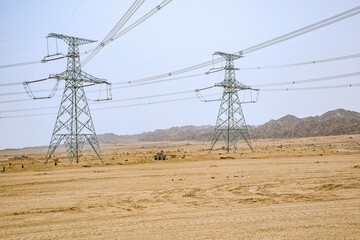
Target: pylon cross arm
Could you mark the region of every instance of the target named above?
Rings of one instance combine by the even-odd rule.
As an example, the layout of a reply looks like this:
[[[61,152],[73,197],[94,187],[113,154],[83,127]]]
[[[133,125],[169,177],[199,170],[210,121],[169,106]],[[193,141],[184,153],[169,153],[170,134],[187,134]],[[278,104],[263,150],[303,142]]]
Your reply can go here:
[[[61,39],[67,43],[68,44],[73,43],[71,44],[81,45],[96,42],[98,41],[94,40],[93,40],[81,38],[70,36],[65,35],[61,34],[52,33],[48,34],[47,38],[54,38]]]
[[[95,84],[109,84],[110,86],[110,83],[106,81],[108,80],[97,78],[83,71],[80,71],[79,76],[83,82],[85,82]]]

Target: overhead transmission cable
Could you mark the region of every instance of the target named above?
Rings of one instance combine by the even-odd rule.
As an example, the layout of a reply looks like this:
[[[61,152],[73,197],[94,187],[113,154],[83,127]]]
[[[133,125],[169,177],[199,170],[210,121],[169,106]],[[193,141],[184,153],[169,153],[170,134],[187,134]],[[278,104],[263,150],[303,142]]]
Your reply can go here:
[[[307,79],[303,80],[273,83],[258,85],[253,86],[258,88],[257,90],[262,91],[282,91],[303,90],[322,89],[335,88],[356,87],[360,85],[360,83],[342,84],[343,85],[323,86],[308,87],[298,88],[291,88],[271,89],[267,89],[266,87],[273,86],[291,85],[300,84],[305,84],[317,82],[322,81],[327,81],[342,78],[352,77],[360,75],[360,72],[356,72],[352,73],[344,74],[317,78]],[[126,98],[114,100],[111,102],[105,102],[109,104],[115,102],[119,102],[139,100],[149,99],[154,98],[171,96],[192,93],[194,93],[194,90],[185,90],[181,91],[151,95],[135,97]],[[15,112],[30,111],[50,109],[56,108],[56,106],[52,107],[47,107],[29,108],[25,109],[5,110],[0,110],[0,113],[9,112]],[[203,88],[201,90],[209,89],[215,87],[213,86],[209,87]],[[264,87],[266,88],[259,88],[257,87]]]
[[[277,68],[294,67],[299,66],[310,65],[320,63],[326,63],[338,61],[351,59],[360,57],[360,54],[351,54],[353,55],[349,55],[343,56],[330,58],[317,60],[300,62],[296,63],[284,64],[276,65],[272,65],[253,67],[240,67],[239,70],[257,70],[270,69]]]
[[[279,43],[291,39],[327,26],[356,15],[360,13],[360,6],[357,7],[353,8],[343,12],[317,22],[307,26],[288,33],[272,39],[256,45],[233,53],[235,54],[244,55]],[[130,82],[135,83],[156,80],[181,74],[192,71],[215,64],[221,62],[223,58],[215,58],[215,59],[198,64],[188,67],[170,72],[157,75],[150,77],[135,80]]]
[[[152,95],[143,96],[135,97],[125,98],[114,100],[110,102],[103,102],[106,103],[120,102],[131,101],[142,100],[147,99],[163,97],[186,94],[190,93],[194,93],[194,91],[192,90],[184,90],[186,91],[182,91],[167,93]],[[51,107],[44,107],[30,108],[22,109],[4,110],[0,110],[0,113],[11,112],[15,112],[32,111],[43,110],[52,109],[56,109],[57,107],[58,106],[53,106]],[[101,103],[99,102],[95,101],[97,103]]]
[[[87,57],[81,64],[84,66],[85,65],[101,50],[126,23],[138,9],[144,2],[146,0],[136,0],[131,6],[128,10],[118,22],[114,27],[106,36],[102,41]]]
[[[143,16],[126,28],[119,32],[121,29],[133,15],[144,2],[146,0],[137,0],[130,8],[126,14],[125,14],[111,31],[97,47],[93,50],[91,52],[87,57],[82,63],[83,66],[89,62],[104,46],[111,42],[120,37],[134,28],[139,25],[152,16],[171,2],[173,0],[165,0],[153,8]]]
[[[83,61],[82,66],[88,63],[105,45],[114,40],[120,37],[142,23],[171,2],[173,0],[165,0],[159,4],[147,13],[142,17],[133,23],[122,31],[118,33],[118,32],[126,23],[137,10],[141,6],[145,0],[136,0],[130,8],[111,31],[97,47],[87,50],[82,54],[86,54],[90,53],[90,55]],[[42,63],[44,61],[40,60],[41,61],[33,61],[17,63],[12,64],[0,65],[0,68],[5,68],[16,67],[34,64]]]
[[[113,109],[124,108],[142,106],[151,105],[174,102],[190,100],[196,99],[199,97],[184,97],[182,98],[171,99],[167,100],[163,100],[151,102],[140,103],[125,105],[112,106],[93,109],[92,111],[96,111]],[[360,87],[360,83],[357,83],[353,84],[336,85],[330,86],[319,86],[315,87],[299,88],[274,89],[258,89],[261,91],[287,91],[314,90],[333,89],[338,88],[359,87]],[[3,119],[11,119],[15,118],[32,117],[42,116],[53,115],[57,113],[55,112],[47,112],[49,113],[29,114],[19,115],[1,116],[0,114],[0,120]],[[204,97],[209,97],[219,95],[217,94],[207,94],[209,95],[204,95]]]
[[[310,32],[329,25],[356,15],[360,13],[360,6],[353,8],[346,11],[307,26],[283,35],[265,42],[256,45],[240,51],[234,53],[242,55],[270,46]],[[202,68],[222,61],[221,57],[209,61],[175,71],[157,75],[150,77],[134,80],[138,82],[143,81],[148,81],[155,80],[175,75],[184,73]],[[19,66],[38,63],[42,61],[31,61],[33,62],[15,63],[17,64],[0,65],[0,68]],[[90,53],[95,54],[95,50]],[[83,65],[87,63],[84,61]],[[100,49],[102,48],[100,43]],[[138,2],[137,0],[134,4]],[[141,17],[138,21],[140,21]]]
[[[324,77],[307,79],[295,81],[279,82],[255,85],[251,86],[256,88],[261,87],[280,86],[284,85],[288,85],[299,84],[316,82],[323,81],[335,80],[336,79],[353,77],[358,76],[360,75],[360,72],[353,72],[351,73],[341,74],[329,76]],[[24,92],[11,92],[9,93],[0,93],[0,97],[2,96],[17,95],[24,94]],[[21,99],[17,100],[14,100],[0,101],[0,105],[2,103],[16,102],[25,101],[25,99]],[[51,89],[45,89],[41,90],[33,91],[34,93],[51,91]],[[120,89],[128,86],[126,86],[122,87],[112,88],[112,90]],[[154,82],[150,82],[148,83],[139,83],[139,85],[150,84]],[[88,91],[91,92],[96,92],[99,90],[91,90],[93,91]],[[186,76],[189,77],[193,77],[197,75],[193,75],[191,76]],[[160,81],[165,81],[163,80],[157,80]],[[183,77],[178,77],[181,78]],[[211,88],[213,87],[208,87]],[[117,100],[112,100],[115,101]]]
[[[264,66],[250,67],[242,67],[238,69],[240,70],[259,70],[275,68],[296,67],[296,66],[309,65],[321,63],[326,63],[345,60],[356,58],[360,58],[360,54],[351,54],[353,55],[348,55],[330,58],[307,61],[287,64],[273,65]],[[134,80],[128,81],[124,81],[111,84],[114,85],[120,85],[131,84],[131,86],[116,87],[112,88],[112,90],[116,89],[132,87],[133,86],[140,86],[149,84],[153,84],[157,83],[177,80],[181,79],[190,78],[196,77],[204,75],[204,73],[198,73],[196,74],[166,79],[148,82],[146,84],[144,81]],[[23,82],[15,82],[13,83],[0,83],[0,87],[5,87],[19,85],[23,85]]]
[[[275,38],[267,41],[234,53],[237,54],[244,55],[279,43],[299,36],[318,29],[351,17],[360,13],[360,6],[359,6],[343,12],[317,22],[307,26]],[[119,37],[122,32],[115,36],[117,32],[121,29],[116,27],[118,26],[122,27],[130,17],[134,14],[137,9],[137,4],[141,3],[139,6],[143,3],[144,0],[137,0],[127,12],[131,11],[136,8],[136,10],[128,17],[127,13],[124,16],[107,36],[98,47],[95,48],[88,57],[84,60],[83,65],[85,64],[99,52],[108,42],[113,40],[112,37]],[[155,80],[166,77],[184,73],[208,66],[212,65],[212,64],[221,62],[223,60],[221,58],[217,58],[209,61],[175,71],[137,80],[138,81],[146,81]],[[16,64],[0,65],[0,68],[19,66],[38,63],[42,61],[34,61],[30,62],[18,63]],[[145,17],[148,13],[146,15],[124,30],[124,31],[131,27],[127,32],[144,21],[140,20]],[[164,5],[165,6],[170,2],[163,1]],[[122,19],[126,19],[127,19],[123,25],[122,23]]]
[[[145,15],[133,23],[125,29],[118,33],[114,35],[114,37],[110,40],[112,41],[120,37],[140,24],[152,16],[167,5],[173,0],[164,0],[158,5],[145,14]]]
[[[333,16],[322,20],[307,26],[291,32],[280,36],[262,43],[256,45],[235,53],[242,55],[243,54],[247,54],[258,50],[290,39],[307,33],[318,29],[329,25],[356,15],[360,13],[360,6],[353,8],[341,13],[337,14]]]
[[[22,82],[15,82],[13,83],[0,83],[0,87],[6,87],[11,86],[22,85]]]
[[[312,64],[323,63],[333,62],[338,61],[351,59],[360,57],[360,54],[355,54],[351,55],[348,55],[331,58],[316,60],[301,62],[288,64],[276,65],[269,66],[255,67],[239,68],[239,70],[249,70],[262,69],[275,68],[292,67]],[[201,76],[208,73],[196,73],[198,74],[194,74],[180,77],[164,79],[162,80],[155,80],[158,79],[162,79],[160,78],[152,77],[139,79],[135,80],[126,81],[118,82],[113,83],[113,85],[123,85],[127,84],[132,86],[118,87],[116,87],[112,89],[125,88],[135,86],[140,86],[148,84],[178,80],[180,79],[196,77]]]
[[[340,21],[360,13],[360,6],[359,6],[346,11],[323,20],[310,25],[273,39],[265,42],[243,50],[238,53],[244,54],[252,52],[281,42],[301,35]],[[170,77],[174,75],[180,74],[191,71],[208,66],[215,63],[221,62],[222,61],[221,57],[213,60],[202,63],[192,66],[175,71],[167,73],[141,79],[130,81],[126,81],[126,83],[139,83],[147,81],[152,81],[167,77]]]
[[[256,85],[252,85],[252,87],[257,87],[255,88],[261,87],[278,86],[285,85],[300,84],[307,83],[311,83],[315,82],[332,80],[342,78],[346,78],[350,77],[359,76],[360,74],[360,72],[354,72],[352,73],[344,74],[329,76],[325,77],[315,78],[303,80],[294,81],[282,82],[272,83]]]
[[[16,67],[28,65],[41,63],[43,61],[39,60],[37,61],[32,61],[17,63],[12,64],[0,65],[0,68],[5,68]]]
[[[350,84],[343,84],[339,85],[321,86],[307,87],[287,88],[282,88],[264,89],[260,89],[260,91],[297,91],[312,90],[316,90],[331,89],[335,89],[353,87],[360,87],[360,83],[354,83]]]
[[[193,97],[174,98],[176,99],[161,100],[157,101],[140,103],[124,105],[115,106],[105,107],[93,109],[91,110],[94,111],[105,110],[119,108],[125,108],[129,107],[142,106],[158,104],[165,103],[181,101],[196,99],[198,98],[195,96],[191,96]],[[0,120],[3,119],[16,118],[27,117],[40,116],[53,115],[57,113],[55,112],[47,112],[49,113],[30,114],[23,115],[5,116],[1,116],[0,114]],[[209,97],[211,96],[214,96],[216,94],[208,94],[210,95],[205,95]]]

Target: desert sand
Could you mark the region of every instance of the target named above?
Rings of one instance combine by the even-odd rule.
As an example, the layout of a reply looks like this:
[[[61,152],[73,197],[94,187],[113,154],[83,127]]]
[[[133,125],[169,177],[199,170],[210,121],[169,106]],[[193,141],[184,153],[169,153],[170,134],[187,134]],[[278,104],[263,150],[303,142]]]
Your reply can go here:
[[[236,153],[227,153],[220,148],[208,154],[209,143],[197,143],[193,142],[173,143],[169,142],[151,143],[132,142],[102,147],[105,163],[98,162],[91,151],[86,150],[79,163],[70,164],[63,149],[57,151],[58,166],[52,160],[47,164],[42,164],[47,148],[35,148],[0,151],[0,166],[3,170],[0,174],[0,239],[146,239],[360,239],[360,135],[277,140],[257,140],[252,143],[256,151],[252,152],[241,142]],[[153,155],[162,149],[169,157],[164,161],[153,161]],[[29,158],[8,160],[23,155]]]

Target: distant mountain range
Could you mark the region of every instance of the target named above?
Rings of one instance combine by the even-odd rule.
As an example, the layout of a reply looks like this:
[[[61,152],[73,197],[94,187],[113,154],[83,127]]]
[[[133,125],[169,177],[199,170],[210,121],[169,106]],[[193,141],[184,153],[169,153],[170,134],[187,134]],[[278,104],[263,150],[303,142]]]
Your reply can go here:
[[[279,119],[270,121],[260,126],[248,126],[249,133],[252,138],[258,139],[281,138],[298,138],[303,137],[326,136],[337,135],[360,134],[360,113],[342,109],[338,109],[336,110],[327,112],[320,116],[301,118],[292,115],[288,115]],[[214,130],[214,126],[184,126],[182,127],[174,127],[169,129],[159,130],[132,135],[122,135],[120,136],[112,133],[100,134],[98,137],[101,143],[108,144],[117,144],[122,142],[120,141],[130,140],[151,142],[168,141],[210,141]]]

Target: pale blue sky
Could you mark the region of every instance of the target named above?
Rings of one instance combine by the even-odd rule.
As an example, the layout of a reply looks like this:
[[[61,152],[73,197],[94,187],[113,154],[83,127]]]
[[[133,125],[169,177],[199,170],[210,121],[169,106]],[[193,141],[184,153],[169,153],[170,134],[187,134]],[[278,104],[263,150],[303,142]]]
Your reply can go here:
[[[309,0],[297,1],[275,0],[270,1],[264,0],[245,1],[241,0],[174,0],[167,7],[142,24],[107,46],[86,65],[83,70],[99,78],[104,78],[113,83],[147,77],[168,72],[210,60],[215,51],[236,52],[360,5],[360,0]],[[112,1],[78,0],[0,0],[0,65],[30,61],[41,60],[46,53],[46,35],[52,32],[92,39],[101,41],[114,26],[134,1],[132,0]],[[348,19],[288,41],[249,54],[235,62],[236,67],[248,67],[291,63],[335,57],[360,53],[360,14]],[[203,103],[195,99],[186,101],[99,111],[91,111],[97,133],[131,134],[184,125],[215,125],[219,102]],[[255,125],[290,114],[302,117],[322,114],[327,111],[342,108],[360,112],[360,88],[344,88],[340,89],[290,92],[261,92],[258,103],[244,105],[243,109],[248,124]],[[49,100],[17,102],[0,104],[0,117],[8,116],[55,112],[48,116],[0,119],[0,149],[6,148],[45,145],[49,143],[55,121],[60,98],[56,97]],[[292,81],[350,73],[359,71],[360,58],[338,62],[298,67],[237,72],[237,80],[247,85]],[[113,100],[189,90],[210,86],[223,80],[223,71],[215,74],[150,85],[113,90]],[[60,60],[52,63],[31,65],[13,68],[0,68],[0,83],[22,82],[46,77],[50,74],[62,72],[66,67],[66,60]],[[27,99],[26,93],[4,97],[4,93],[23,91],[23,87],[19,85],[10,87],[0,87],[0,102],[10,100]],[[318,83],[305,86],[317,86],[359,83],[360,77],[353,77]],[[132,19],[136,20],[161,1],[147,0]],[[91,109],[140,103],[145,101],[115,102],[97,104],[90,102]],[[53,109],[28,112],[1,112],[9,110],[55,106]],[[144,102],[196,96],[192,93],[155,99],[149,99]],[[51,88],[52,83],[39,83],[39,89]],[[80,52],[92,48],[97,44],[89,44],[81,47]],[[66,52],[66,45],[59,42],[59,50]],[[204,68],[188,74],[206,72],[209,68]],[[89,98],[95,98],[97,94],[89,93]],[[57,95],[61,95],[62,82]]]

